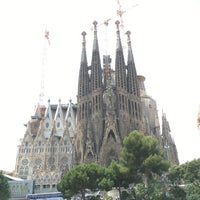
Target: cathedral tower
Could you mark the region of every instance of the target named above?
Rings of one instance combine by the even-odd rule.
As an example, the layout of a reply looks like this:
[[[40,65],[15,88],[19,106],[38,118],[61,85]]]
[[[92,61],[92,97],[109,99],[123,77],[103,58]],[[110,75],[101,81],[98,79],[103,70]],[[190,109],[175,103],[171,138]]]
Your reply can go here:
[[[116,21],[116,42],[115,65],[114,71],[111,67],[111,59],[109,55],[103,55],[103,68],[101,64],[100,54],[97,35],[97,23],[95,20],[94,25],[94,36],[93,45],[91,66],[88,66],[86,52],[86,32],[82,33],[83,37],[81,63],[80,66],[78,87],[77,108],[78,119],[77,122],[77,129],[75,141],[75,154],[76,162],[80,163],[91,162],[96,162],[106,166],[110,163],[112,159],[118,159],[124,137],[126,137],[132,130],[142,130],[141,103],[136,70],[131,45],[130,32],[127,32],[128,44],[128,57],[126,65],[120,36],[119,21]]]
[[[50,104],[50,99],[47,106],[40,106],[43,104],[38,104],[35,113],[31,118],[26,125],[26,130],[24,136],[19,145],[16,161],[16,175],[24,179],[30,179],[34,180],[34,192],[42,192],[57,191],[56,186],[65,172],[75,165],[81,163],[95,162],[104,166],[108,166],[113,159],[118,159],[120,154],[124,139],[131,131],[136,130],[156,138],[165,150],[165,158],[175,164],[179,164],[176,146],[170,134],[170,130],[168,122],[165,115],[162,116],[162,131],[160,126],[156,102],[152,97],[147,94],[144,83],[146,77],[137,75],[131,43],[130,31],[126,32],[127,40],[127,62],[125,61],[119,27],[119,21],[116,21],[116,39],[115,58],[113,63],[110,55],[103,55],[102,64],[98,40],[97,21],[94,22],[94,33],[91,63],[92,64],[88,65],[86,48],[86,32],[82,32],[82,51],[79,74],[77,98],[77,104],[73,104],[71,100],[66,104],[61,103],[60,98],[58,104]]]

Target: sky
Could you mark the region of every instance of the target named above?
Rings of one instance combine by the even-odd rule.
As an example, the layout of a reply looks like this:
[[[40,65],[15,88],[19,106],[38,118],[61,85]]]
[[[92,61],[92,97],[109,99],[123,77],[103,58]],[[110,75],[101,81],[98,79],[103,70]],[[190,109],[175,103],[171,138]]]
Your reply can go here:
[[[121,19],[116,14],[119,7],[118,0],[75,0],[71,1],[63,0],[8,0],[0,2],[0,65],[1,69],[0,88],[1,95],[0,99],[1,107],[0,119],[1,123],[0,138],[0,170],[14,171],[18,145],[26,130],[24,125],[29,121],[34,112],[35,105],[38,103],[41,90],[41,81],[44,81],[44,103],[50,98],[51,103],[58,103],[59,98],[64,103],[68,103],[70,98],[76,104],[76,97],[82,45],[82,32],[86,30],[86,45],[89,65],[91,61],[91,57],[93,37],[92,24],[95,19],[98,23],[98,37],[101,54],[106,53],[111,54],[113,62],[111,67],[114,67],[114,57],[116,41],[116,34],[115,21],[119,19],[124,27],[120,30],[125,53],[127,49],[125,31],[131,30],[131,39],[137,73],[146,77],[145,85],[148,94],[157,101],[159,117],[163,111],[165,113],[171,129],[171,134],[175,141],[178,152],[180,164],[200,157],[200,132],[197,126],[197,119],[200,102],[200,29],[199,21],[200,17],[200,0],[120,0],[121,8],[124,12]],[[46,43],[44,36],[45,29],[49,31],[50,45]],[[105,20],[110,20],[107,28],[103,25]],[[47,64],[42,64],[45,59]]]

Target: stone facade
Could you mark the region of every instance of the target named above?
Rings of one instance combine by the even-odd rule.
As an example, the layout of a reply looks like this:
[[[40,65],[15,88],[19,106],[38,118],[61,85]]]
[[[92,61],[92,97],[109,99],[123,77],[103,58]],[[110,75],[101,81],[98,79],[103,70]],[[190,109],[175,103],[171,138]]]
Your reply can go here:
[[[51,105],[49,100],[47,108],[43,106],[38,105],[35,115],[31,119],[28,123],[26,132],[18,148],[16,163],[16,167],[15,171],[17,176],[21,178],[30,180],[34,180],[34,192],[37,193],[44,192],[57,191],[56,185],[60,180],[63,173],[72,167],[72,144],[75,132],[76,106],[70,102],[67,104],[63,104],[59,101],[59,105]]]
[[[79,75],[77,105],[77,129],[75,139],[75,155],[76,163],[96,162],[104,166],[108,166],[112,159],[118,159],[122,146],[123,140],[131,131],[136,130],[140,131],[147,135],[150,135],[158,139],[159,143],[163,145],[163,139],[162,134],[160,130],[160,126],[157,108],[155,100],[146,94],[144,83],[145,77],[137,75],[131,44],[130,33],[128,30],[127,34],[127,63],[125,63],[124,50],[122,45],[119,27],[119,21],[116,21],[116,48],[114,70],[111,66],[111,59],[110,55],[103,55],[103,68],[101,65],[101,61],[97,33],[97,22],[94,22],[94,35],[93,44],[91,65],[88,65],[86,50],[86,32],[81,33],[83,37],[82,48],[82,54]],[[178,155],[174,143],[173,144],[173,151],[169,152]],[[176,157],[177,160],[173,162],[178,163],[178,157]]]
[[[15,175],[21,178],[34,181],[34,193],[56,191],[56,185],[60,180],[63,173],[70,169],[73,165],[82,163],[95,162],[107,167],[113,159],[118,159],[123,144],[123,140],[131,131],[136,130],[142,132],[146,135],[150,135],[156,138],[166,151],[165,158],[169,160],[175,164],[179,164],[176,146],[170,134],[169,125],[164,114],[162,117],[162,131],[161,131],[156,102],[153,98],[146,93],[144,82],[145,78],[137,75],[131,44],[130,32],[127,32],[127,62],[125,62],[124,53],[121,40],[118,20],[116,23],[116,49],[114,69],[111,67],[112,60],[110,55],[103,55],[103,66],[102,68],[97,33],[97,22],[94,22],[94,35],[91,65],[88,66],[86,50],[86,33],[83,32],[82,52],[78,83],[77,104],[73,104],[71,101],[67,104],[61,104],[60,99],[57,105],[52,105],[49,100],[47,107],[39,104],[36,109],[35,113],[28,122],[25,134],[18,148],[16,163]]]

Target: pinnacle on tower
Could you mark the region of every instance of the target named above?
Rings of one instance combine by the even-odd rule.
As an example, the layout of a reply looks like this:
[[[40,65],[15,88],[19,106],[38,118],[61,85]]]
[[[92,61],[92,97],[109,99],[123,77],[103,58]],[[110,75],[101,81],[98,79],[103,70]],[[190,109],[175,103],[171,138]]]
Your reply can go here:
[[[119,88],[126,90],[126,70],[125,61],[124,57],[123,50],[121,42],[119,26],[120,22],[118,21],[115,22],[117,30],[116,32],[117,34],[117,42],[116,49],[115,66],[115,73],[116,83],[116,87]]]
[[[127,68],[127,88],[128,92],[135,95],[139,97],[140,96],[139,91],[137,78],[137,74],[134,60],[131,44],[131,37],[130,39],[131,32],[129,31],[126,32],[127,37],[128,51]]]
[[[92,91],[97,90],[102,87],[102,72],[100,56],[98,41],[97,36],[97,22],[95,21],[93,22],[94,28],[94,32],[93,49],[92,53],[91,70],[91,89]]]
[[[84,30],[82,33],[83,38],[82,45],[82,51],[80,67],[79,75],[78,88],[78,96],[81,97],[87,95],[89,91],[89,80],[88,67],[86,51],[86,33]]]

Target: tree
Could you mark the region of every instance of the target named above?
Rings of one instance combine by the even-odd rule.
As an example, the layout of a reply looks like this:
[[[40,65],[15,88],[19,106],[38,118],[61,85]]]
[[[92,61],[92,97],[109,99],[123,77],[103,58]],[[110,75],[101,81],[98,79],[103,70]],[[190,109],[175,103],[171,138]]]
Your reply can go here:
[[[187,187],[186,185],[186,199],[189,200],[199,200],[200,198],[200,189],[199,191],[200,185],[200,180],[195,180],[191,185],[190,183]]]
[[[10,190],[8,182],[6,178],[3,174],[1,170],[0,173],[0,200],[8,200],[10,196]]]
[[[170,184],[169,185],[169,194],[171,197],[171,199],[183,200],[186,199],[186,193],[183,188],[180,187],[180,186],[182,183],[184,174],[184,170],[182,166],[178,165],[174,165],[170,167],[167,173],[167,179],[168,179]]]
[[[107,170],[107,177],[108,179],[113,181],[113,187],[116,187],[118,189],[120,198],[121,200],[121,187],[128,188],[130,180],[129,173],[129,169],[126,167],[122,165],[116,161],[113,160],[109,166]]]
[[[173,185],[177,186],[181,184],[182,182],[183,177],[184,173],[184,170],[182,166],[176,165],[174,165],[170,167],[167,173],[167,177],[171,182]]]
[[[148,187],[146,187],[144,183],[140,183],[136,184],[135,189],[135,196],[137,200],[146,200],[144,199],[153,200],[163,200],[168,199],[166,195],[166,190],[165,185],[158,181],[159,180],[151,179],[149,182]]]
[[[133,193],[137,199],[164,199],[166,196],[166,188],[164,182],[161,177],[162,174],[167,171],[170,165],[169,161],[164,159],[164,152],[162,148],[158,143],[158,140],[150,136],[145,136],[144,134],[137,131],[132,131],[128,136],[124,138],[122,151],[120,157],[120,163],[125,167],[129,169],[129,175],[130,179],[128,180],[136,185],[139,184],[137,187],[134,187],[135,191]]]
[[[168,178],[171,182],[170,193],[174,198],[175,199],[179,199],[184,200],[182,199],[193,200],[200,199],[200,194],[199,190],[200,184],[200,159],[195,159],[191,161],[178,166],[176,165],[171,167],[168,172],[167,176]]]
[[[104,175],[104,176],[101,180],[98,185],[99,186],[99,190],[100,189],[107,191],[111,190],[114,184],[111,171],[109,168],[105,168]]]
[[[145,198],[145,197],[147,193],[147,189],[143,183],[140,183],[136,184],[134,191],[135,189],[135,198],[138,200],[146,199]]]
[[[177,185],[172,185],[174,186],[170,186],[169,195],[171,198],[171,199],[176,200],[186,200],[186,193],[184,189]]]
[[[107,183],[104,176],[105,174],[105,168],[99,165],[94,163],[89,163],[91,164],[81,164],[74,167],[65,174],[64,175],[61,181],[57,185],[58,191],[62,192],[65,198],[67,198],[71,197],[76,194],[81,194],[83,200],[85,197],[86,189],[89,189],[93,191],[100,188],[105,189],[104,187],[108,187],[108,189],[111,189],[107,186],[109,185],[109,180]]]
[[[200,189],[199,191],[200,185],[200,159],[195,159],[191,161],[181,165],[181,168],[182,166],[184,172],[183,177],[183,184],[185,185],[186,197],[187,200],[199,200],[200,198]]]
[[[132,181],[135,183],[139,183],[143,180],[145,180],[146,185],[149,178],[152,178],[153,174],[161,175],[162,173],[167,171],[170,165],[169,161],[164,160],[164,153],[163,149],[159,145],[157,139],[154,138],[150,136],[145,136],[144,134],[137,131],[132,131],[128,136],[124,138],[122,151],[120,159],[120,161],[123,165],[129,169],[130,175],[132,177]]]
[[[189,162],[187,162],[181,166],[183,168],[184,172],[183,178],[185,183],[191,183],[197,180],[200,180],[200,159],[195,159]]]

